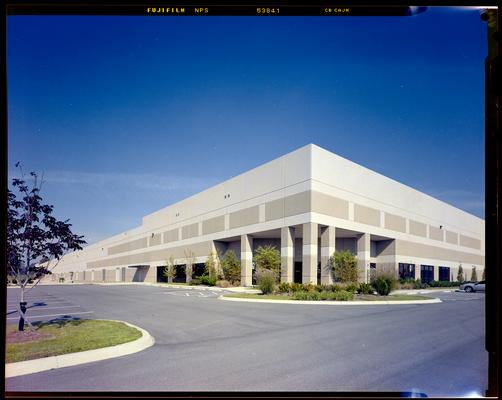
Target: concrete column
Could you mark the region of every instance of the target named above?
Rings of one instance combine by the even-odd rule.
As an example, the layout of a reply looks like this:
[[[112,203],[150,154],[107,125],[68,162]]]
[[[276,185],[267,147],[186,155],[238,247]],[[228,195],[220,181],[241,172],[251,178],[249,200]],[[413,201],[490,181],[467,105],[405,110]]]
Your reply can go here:
[[[302,271],[302,283],[309,283],[317,284],[317,271],[318,249],[318,223],[305,223],[303,226],[303,240]]]
[[[433,267],[433,280],[435,281],[439,281],[439,266],[435,265]]]
[[[332,226],[322,227],[321,230],[321,284],[333,284],[332,271],[331,267],[330,258],[333,254],[335,250],[336,232],[336,228]]]
[[[155,265],[151,265],[146,267],[144,282],[146,282],[155,283],[156,281],[157,276],[156,272],[156,267]]]
[[[421,279],[421,265],[415,263],[415,280]]]
[[[362,233],[357,239],[357,252],[358,264],[359,276],[358,280],[361,282],[368,283],[368,279],[370,258],[370,233]]]
[[[252,236],[245,234],[241,236],[241,286],[252,286],[252,267],[253,269],[252,262]]]
[[[294,253],[295,231],[295,227],[282,227],[281,230],[281,282],[293,282],[294,266]]]

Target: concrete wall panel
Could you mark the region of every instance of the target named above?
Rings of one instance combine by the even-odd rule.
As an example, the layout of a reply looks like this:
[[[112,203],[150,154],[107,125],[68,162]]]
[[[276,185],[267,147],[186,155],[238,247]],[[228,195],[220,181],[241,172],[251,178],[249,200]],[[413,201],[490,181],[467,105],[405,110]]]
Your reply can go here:
[[[445,239],[447,243],[455,244],[458,245],[458,233],[453,232],[446,230],[445,233]]]
[[[410,219],[409,224],[410,234],[417,236],[426,237],[427,233],[427,225]]]
[[[254,224],[259,223],[259,206],[255,206],[253,207],[247,208],[236,212],[230,213],[230,219],[229,223],[230,225],[230,229],[236,228],[240,227]]]
[[[141,238],[129,242],[108,248],[108,255],[112,255],[125,252],[136,250],[147,247],[147,238]]]
[[[369,207],[363,206],[359,204],[354,204],[354,221],[370,225],[376,226],[380,226],[380,211]]]
[[[444,231],[438,227],[433,226],[429,225],[429,238],[434,239],[432,240],[444,241]]]
[[[385,217],[385,221],[384,225],[386,229],[390,229],[392,230],[401,232],[406,233],[406,219],[402,217],[389,213],[384,213]]]
[[[400,240],[396,240],[396,251],[397,255],[433,259],[451,261],[481,265],[484,265],[486,257],[478,255],[444,248],[412,242]]]
[[[268,221],[283,218],[284,216],[284,206],[285,200],[282,198],[280,199],[269,202],[268,201],[265,205],[265,220]]]
[[[316,191],[311,191],[312,199],[312,211],[328,215],[339,218],[348,219],[348,212],[349,204],[347,201]]]
[[[470,247],[471,248],[476,249],[480,249],[481,247],[481,241],[478,239],[463,235],[460,235],[460,246]]]
[[[204,221],[202,223],[202,234],[204,235],[222,231],[225,229],[225,218],[222,214],[222,216],[215,217]]]
[[[179,230],[180,229],[177,228],[164,232],[164,243],[167,243],[176,241],[180,240],[179,235]]]
[[[182,238],[183,240],[191,238],[198,236],[199,232],[199,224],[197,223],[192,223],[194,224],[187,225],[182,227]]]
[[[149,246],[153,246],[160,245],[162,242],[162,235],[159,233],[152,235],[151,237],[150,235],[149,242]]]

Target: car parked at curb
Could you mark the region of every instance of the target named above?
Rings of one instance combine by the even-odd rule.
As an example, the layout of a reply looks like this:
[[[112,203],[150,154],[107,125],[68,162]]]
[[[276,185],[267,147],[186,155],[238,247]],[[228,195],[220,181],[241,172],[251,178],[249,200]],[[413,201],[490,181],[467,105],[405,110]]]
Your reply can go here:
[[[459,286],[459,289],[464,291],[467,292],[476,292],[480,291],[484,292],[485,290],[485,281],[483,280],[484,281],[474,282],[465,282]]]

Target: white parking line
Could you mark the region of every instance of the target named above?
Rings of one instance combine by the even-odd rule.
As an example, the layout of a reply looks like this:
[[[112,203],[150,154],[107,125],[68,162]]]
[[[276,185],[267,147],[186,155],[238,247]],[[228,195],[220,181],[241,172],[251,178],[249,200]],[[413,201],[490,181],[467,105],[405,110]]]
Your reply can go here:
[[[87,312],[83,312],[69,313],[57,314],[47,315],[43,315],[29,316],[28,314],[28,319],[38,318],[45,317],[49,317],[65,315],[71,315],[86,314],[93,313],[93,311],[89,311]],[[15,319],[16,320],[20,318],[18,317],[15,317],[11,318],[7,318],[7,320],[11,320]]]
[[[79,306],[63,306],[59,307],[49,307],[45,308],[45,307],[40,308],[36,307],[29,307],[28,306],[27,311],[35,311],[39,310],[42,311],[52,309],[77,308],[82,308]],[[15,309],[13,310],[9,310],[6,312],[11,312],[18,311]]]
[[[185,296],[190,296],[189,293],[185,293]]]

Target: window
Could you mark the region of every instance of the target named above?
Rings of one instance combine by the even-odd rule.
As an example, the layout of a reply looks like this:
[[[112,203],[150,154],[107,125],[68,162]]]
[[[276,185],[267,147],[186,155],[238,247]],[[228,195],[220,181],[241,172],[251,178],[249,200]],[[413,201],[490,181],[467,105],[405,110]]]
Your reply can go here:
[[[426,265],[421,265],[421,280],[423,283],[427,283],[431,282],[434,278],[434,266]]]
[[[402,279],[415,279],[415,264],[413,264],[399,263],[399,278]]]
[[[450,281],[450,268],[448,267],[444,267],[440,266],[439,269],[439,281]]]

